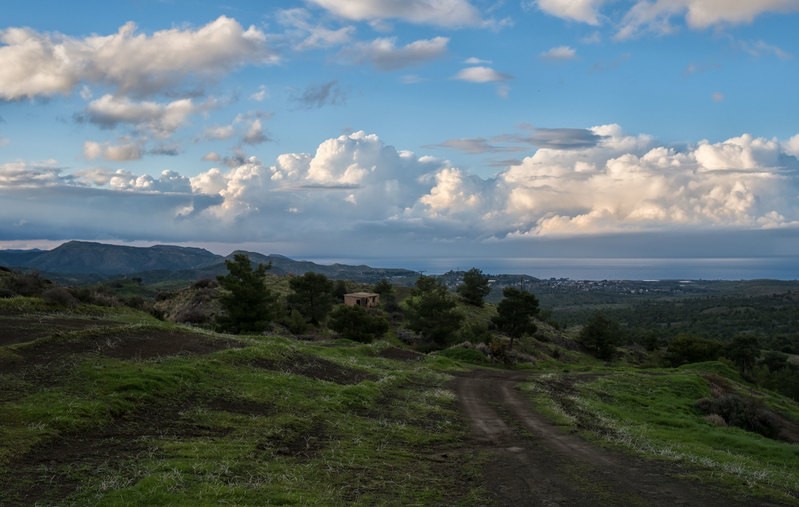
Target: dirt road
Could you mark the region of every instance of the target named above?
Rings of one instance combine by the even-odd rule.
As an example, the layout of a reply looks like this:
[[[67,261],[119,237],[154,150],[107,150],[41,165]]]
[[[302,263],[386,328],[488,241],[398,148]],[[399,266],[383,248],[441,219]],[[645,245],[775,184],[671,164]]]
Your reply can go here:
[[[676,464],[648,461],[598,447],[550,423],[532,409],[531,404],[515,386],[525,379],[525,374],[497,371],[476,371],[457,376],[454,386],[462,411],[471,424],[476,445],[489,453],[491,460],[485,471],[485,479],[493,498],[490,505],[537,506],[717,506],[730,507],[760,505],[767,506],[779,504],[737,497],[719,488],[675,477],[683,471]]]

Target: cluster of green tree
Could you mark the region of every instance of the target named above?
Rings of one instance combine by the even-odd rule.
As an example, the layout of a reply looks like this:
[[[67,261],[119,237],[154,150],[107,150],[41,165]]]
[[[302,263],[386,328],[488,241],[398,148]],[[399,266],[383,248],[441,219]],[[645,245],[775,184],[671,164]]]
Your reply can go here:
[[[736,335],[731,341],[725,344],[719,341],[683,333],[671,341],[667,347],[665,359],[672,366],[679,366],[683,364],[717,360],[724,357],[737,366],[743,378],[799,400],[799,366],[791,363],[787,354],[771,350],[763,351],[761,342],[756,336],[744,333]]]
[[[649,349],[665,344],[682,334],[688,333],[724,342],[741,333],[749,333],[757,336],[764,348],[794,354],[799,353],[799,293],[788,291],[780,294],[696,297],[664,300],[646,300],[602,307],[602,314],[620,323],[628,336],[641,338],[645,335]],[[565,326],[576,325],[586,321],[594,310],[589,306],[581,308],[560,308],[554,310],[554,318]]]
[[[232,260],[225,260],[228,273],[217,277],[219,285],[224,291],[220,299],[224,312],[217,320],[217,325],[220,330],[233,333],[254,333],[266,331],[273,322],[280,321],[294,334],[303,334],[311,327],[318,327],[327,322],[330,328],[353,340],[368,342],[383,335],[388,329],[388,321],[377,311],[371,312],[361,307],[337,305],[347,291],[346,283],[340,281],[334,282],[322,274],[310,272],[289,279],[290,292],[282,302],[265,284],[269,264],[259,264],[255,269],[246,254],[236,254]]]
[[[434,276],[420,276],[406,299],[400,304],[391,283],[383,279],[372,289],[381,296],[380,310],[339,304],[347,287],[342,283],[335,283],[322,274],[310,273],[288,279],[291,292],[282,301],[267,288],[265,281],[269,265],[260,265],[254,268],[246,255],[242,254],[227,262],[228,274],[217,278],[223,293],[221,302],[225,312],[216,322],[220,330],[235,333],[263,332],[274,322],[281,322],[294,334],[303,334],[308,328],[325,326],[345,337],[362,342],[369,342],[384,335],[389,329],[387,314],[398,318],[401,325],[417,334],[426,347],[439,349],[447,346],[465,332],[479,335],[484,339],[492,334],[487,330],[463,329],[464,316],[458,305],[458,299],[465,305],[482,307],[486,296],[490,290],[488,279],[478,268],[467,272],[457,290],[457,298]],[[539,311],[537,298],[532,294],[515,288],[505,288],[503,299],[497,307],[497,315],[491,319],[494,330],[509,337],[511,349],[515,339],[536,333],[535,317]]]
[[[697,334],[681,333],[669,340],[665,346],[660,347],[650,339],[651,335],[632,334],[622,328],[617,322],[601,312],[595,312],[580,332],[579,339],[589,352],[601,359],[612,360],[617,353],[617,347],[624,345],[648,345],[652,352],[662,354],[662,366],[678,367],[686,364],[720,360],[725,360],[736,366],[741,376],[745,379],[799,400],[799,366],[791,363],[788,354],[772,350],[763,351],[763,344],[757,336],[750,333],[738,333],[726,342],[703,337]]]

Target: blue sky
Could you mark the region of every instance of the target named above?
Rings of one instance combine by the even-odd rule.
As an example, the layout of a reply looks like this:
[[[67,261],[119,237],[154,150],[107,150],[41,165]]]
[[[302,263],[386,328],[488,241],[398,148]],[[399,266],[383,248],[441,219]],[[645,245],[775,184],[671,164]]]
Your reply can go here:
[[[183,243],[207,246],[224,253],[238,247],[305,257],[594,257],[762,257],[794,255],[799,249],[799,160],[798,0],[432,0],[160,1],[78,2],[6,0],[0,22],[0,218],[0,247],[50,246],[71,238],[136,244]]]

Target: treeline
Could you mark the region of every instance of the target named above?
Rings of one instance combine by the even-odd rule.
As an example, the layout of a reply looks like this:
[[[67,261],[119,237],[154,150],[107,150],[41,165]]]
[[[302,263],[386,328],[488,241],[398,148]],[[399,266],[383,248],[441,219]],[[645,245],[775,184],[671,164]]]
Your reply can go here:
[[[310,273],[288,278],[289,292],[281,297],[268,287],[266,281],[269,264],[253,267],[247,255],[238,255],[226,262],[228,274],[216,278],[222,293],[219,299],[223,310],[214,323],[219,331],[234,333],[260,333],[280,324],[294,334],[332,330],[340,336],[361,342],[370,342],[385,335],[392,326],[398,336],[421,350],[445,349],[457,340],[475,341],[490,344],[496,333],[506,338],[507,347],[495,347],[494,353],[512,351],[514,341],[537,332],[535,318],[539,313],[538,301],[533,294],[514,288],[506,288],[494,314],[487,323],[469,322],[461,306],[481,308],[490,290],[488,277],[475,267],[465,273],[454,295],[436,276],[420,276],[408,294],[400,300],[393,285],[385,279],[369,289],[380,296],[381,306],[373,308],[342,304],[347,288],[343,281],[334,282],[322,274]]]
[[[631,337],[645,336],[654,344],[666,344],[680,334],[688,333],[727,343],[737,334],[746,333],[757,336],[764,348],[792,354],[799,354],[799,292],[790,291],[780,294],[745,296],[692,297],[673,300],[642,301],[621,305],[612,305],[600,307],[603,314],[619,323]],[[563,308],[553,310],[553,318],[564,327],[583,324],[594,310],[587,306],[582,308]]]

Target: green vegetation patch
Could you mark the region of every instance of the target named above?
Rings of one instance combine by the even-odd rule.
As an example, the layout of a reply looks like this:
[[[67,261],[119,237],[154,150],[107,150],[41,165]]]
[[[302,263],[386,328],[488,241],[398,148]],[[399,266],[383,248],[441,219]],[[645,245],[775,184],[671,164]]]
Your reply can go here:
[[[278,337],[232,337],[167,325],[83,330],[35,340],[29,345],[0,348],[15,359],[14,370],[0,375],[0,393],[15,393],[0,399],[0,488],[8,505],[64,502],[77,505],[188,505],[233,504],[272,505],[479,504],[479,471],[462,447],[465,436],[452,392],[443,386],[449,377],[438,371],[441,361],[390,359],[397,353],[384,342],[360,346],[347,341],[310,344]],[[199,351],[168,345],[193,341],[216,345]],[[38,360],[31,350],[49,350],[46,364]],[[60,364],[57,376],[41,375],[53,364]],[[128,347],[132,354],[117,354],[126,342],[141,348]],[[148,347],[159,347],[163,353],[149,354]],[[475,484],[474,489],[462,488],[465,483]]]
[[[707,363],[705,370],[697,365],[677,370],[638,371],[628,370],[607,371],[596,374],[571,374],[553,373],[541,375],[525,387],[535,403],[557,423],[583,431],[588,436],[647,456],[675,461],[685,465],[704,480],[720,480],[749,494],[769,496],[785,501],[795,501],[799,492],[799,445],[762,436],[707,416],[699,409],[698,402],[724,395],[718,391],[718,378],[730,392],[747,393],[752,391],[719,373],[737,376],[720,363]],[[783,397],[762,391],[756,402],[780,415],[787,424],[796,424],[798,405]]]

